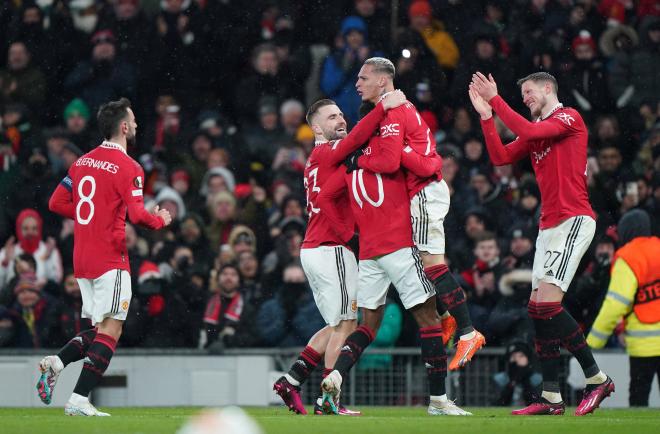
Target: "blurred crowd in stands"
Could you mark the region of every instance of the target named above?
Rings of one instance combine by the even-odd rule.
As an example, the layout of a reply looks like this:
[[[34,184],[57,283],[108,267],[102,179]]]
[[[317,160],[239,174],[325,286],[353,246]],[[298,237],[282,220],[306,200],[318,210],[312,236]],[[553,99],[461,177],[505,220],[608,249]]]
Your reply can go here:
[[[656,235],[660,224],[660,4],[653,0],[445,0],[430,1],[346,0],[331,1],[141,0],[7,0],[0,7],[0,347],[57,347],[88,325],[80,317],[80,292],[72,271],[73,223],[48,211],[48,198],[74,161],[101,142],[94,116],[100,104],[126,96],[132,101],[138,124],[137,146],[128,153],[144,166],[146,205],[168,208],[175,222],[157,233],[126,225],[134,296],[120,346],[207,348],[301,346],[323,325],[300,264],[299,251],[307,220],[302,172],[315,137],[304,121],[306,107],[320,97],[333,98],[353,125],[361,102],[353,84],[364,60],[376,54],[390,58],[397,68],[396,86],[404,91],[431,128],[444,161],[443,175],[452,192],[452,205],[445,222],[449,265],[465,289],[475,326],[485,334],[490,345],[516,345],[530,340],[526,303],[529,298],[534,245],[538,228],[540,196],[529,161],[495,168],[490,164],[476,114],[469,103],[467,88],[472,72],[492,73],[505,100],[527,117],[515,79],[543,69],[558,77],[560,102],[578,109],[590,128],[588,186],[598,225],[597,234],[566,296],[565,305],[587,331],[606,292],[617,235],[613,227],[623,212],[637,207],[651,214]],[[415,346],[416,328],[392,291],[385,322],[375,346]],[[505,142],[515,139],[501,122],[498,129]]]

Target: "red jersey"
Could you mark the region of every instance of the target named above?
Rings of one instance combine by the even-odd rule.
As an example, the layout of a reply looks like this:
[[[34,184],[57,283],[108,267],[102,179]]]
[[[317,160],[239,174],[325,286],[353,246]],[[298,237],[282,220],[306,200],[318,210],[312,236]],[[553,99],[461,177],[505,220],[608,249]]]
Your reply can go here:
[[[118,269],[130,271],[125,239],[125,223],[127,211],[131,222],[155,229],[163,227],[164,223],[162,219],[149,213],[144,209],[143,196],[143,187],[144,173],[139,164],[129,156],[120,145],[106,141],[95,149],[79,158],[69,169],[68,174],[53,193],[48,206],[54,212],[74,220],[74,275],[79,278],[97,278],[109,270]]]
[[[435,139],[429,128],[412,103],[408,102],[396,108],[389,110],[380,124],[379,134],[381,142],[384,146],[391,146],[406,150],[400,163],[406,170],[406,181],[410,199],[414,196],[431,182],[442,179],[441,171],[442,163],[441,157],[437,153]],[[433,164],[437,169],[429,175],[428,166],[420,166],[420,163]],[[359,160],[364,161],[365,168],[370,167],[368,160],[372,157],[366,156]],[[409,158],[412,152],[427,158]],[[440,165],[431,163],[432,159],[439,159]]]
[[[481,122],[487,148],[493,164],[498,165],[512,164],[526,156],[530,157],[534,169],[541,194],[541,207],[540,228],[545,229],[555,226],[568,218],[579,215],[595,216],[590,204],[587,189],[587,151],[588,131],[581,116],[576,110],[559,105],[544,119],[537,122],[530,122],[510,108],[499,95],[490,100],[490,104],[503,121],[518,137],[506,146],[503,145],[496,131],[493,118]]]
[[[336,207],[327,205],[342,195],[347,189],[352,210],[356,220],[359,232],[360,246],[359,259],[368,259],[394,252],[402,248],[413,246],[410,207],[410,203],[404,173],[399,168],[390,173],[379,173],[364,169],[358,169],[348,174],[339,172],[327,182],[326,190],[319,195],[319,202],[330,210],[327,217],[334,222],[338,222],[341,218],[336,211]],[[374,156],[371,160],[375,166],[391,167],[401,161],[401,149],[391,146],[383,145],[378,137],[373,137],[364,152]]]
[[[313,248],[322,245],[344,245],[353,237],[355,226],[355,220],[350,208],[348,195],[346,191],[337,197],[335,203],[326,205],[334,207],[337,214],[336,222],[331,222],[326,216],[326,207],[319,206],[318,195],[322,192],[327,181],[336,173],[345,173],[345,168],[341,163],[353,152],[368,141],[385,114],[382,104],[377,104],[375,108],[358,123],[344,139],[328,142],[317,142],[308,159],[304,172],[304,183],[307,199],[307,209],[309,220],[302,248]]]

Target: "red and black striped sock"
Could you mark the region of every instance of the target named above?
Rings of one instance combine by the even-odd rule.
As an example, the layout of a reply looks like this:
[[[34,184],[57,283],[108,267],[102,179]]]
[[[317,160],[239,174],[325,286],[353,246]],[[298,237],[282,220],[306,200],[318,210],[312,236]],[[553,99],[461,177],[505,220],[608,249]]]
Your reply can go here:
[[[535,329],[535,348],[539,358],[543,377],[543,391],[558,393],[560,392],[559,383],[560,357],[560,341],[554,329],[551,320],[554,316],[558,314],[561,307],[561,303],[538,303],[530,301],[528,305],[528,312],[529,316],[533,321]]]
[[[421,341],[422,360],[426,366],[430,393],[431,396],[440,396],[446,394],[446,387],[445,382],[447,374],[447,357],[442,340],[442,329],[439,324],[434,326],[426,327],[419,330]]]
[[[298,358],[291,367],[288,374],[301,385],[308,379],[311,373],[321,361],[321,355],[311,347],[307,346],[300,354]]]
[[[333,370],[332,368],[324,368],[322,375],[322,378],[326,378]]]
[[[65,345],[61,349],[58,355],[65,367],[71,363],[83,359],[95,337],[97,333],[97,328],[85,330],[80,332]]]
[[[74,389],[74,393],[83,396],[88,396],[90,392],[99,382],[107,368],[114,353],[117,342],[113,337],[102,333],[97,333],[94,340],[88,349],[81,373],[77,383]]]
[[[339,371],[343,378],[348,373],[353,366],[359,359],[363,351],[373,342],[375,335],[373,331],[365,325],[361,325],[351,334],[347,338],[340,352],[340,354],[335,364],[334,369]]]
[[[461,336],[474,331],[469,313],[464,292],[445,264],[440,264],[424,268],[424,271],[428,278],[434,285],[440,302],[456,320],[457,326],[457,335]]]

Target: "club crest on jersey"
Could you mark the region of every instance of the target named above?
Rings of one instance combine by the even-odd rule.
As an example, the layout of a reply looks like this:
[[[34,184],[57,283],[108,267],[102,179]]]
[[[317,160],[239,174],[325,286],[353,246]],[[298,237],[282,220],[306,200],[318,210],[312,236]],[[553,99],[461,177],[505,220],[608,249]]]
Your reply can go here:
[[[143,188],[143,184],[142,177],[140,176],[138,176],[134,178],[133,183],[135,187],[140,189]]]
[[[560,120],[569,126],[573,125],[571,123],[575,121],[575,119],[569,114],[564,112],[563,112],[556,114],[554,117]]]
[[[382,138],[385,138],[391,136],[398,136],[400,132],[399,128],[400,124],[398,123],[394,123],[386,125],[380,127],[380,134]]]

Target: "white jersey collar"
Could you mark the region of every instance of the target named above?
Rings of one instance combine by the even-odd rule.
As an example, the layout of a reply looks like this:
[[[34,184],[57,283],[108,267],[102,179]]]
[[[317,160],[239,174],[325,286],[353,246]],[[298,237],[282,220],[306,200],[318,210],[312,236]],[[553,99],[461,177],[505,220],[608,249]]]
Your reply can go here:
[[[563,104],[559,102],[551,109],[551,111],[545,116],[540,116],[537,120],[537,122],[544,120],[550,117],[553,113],[561,108],[563,108]]]
[[[105,140],[104,140],[102,144],[100,145],[102,148],[119,150],[126,154],[127,154],[126,150],[119,144]]]

